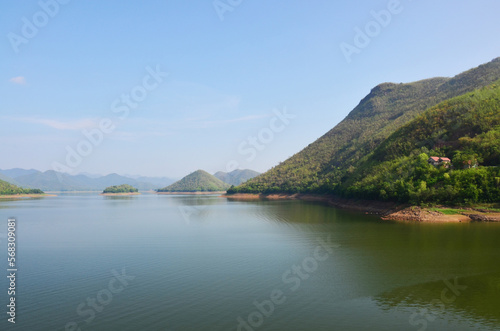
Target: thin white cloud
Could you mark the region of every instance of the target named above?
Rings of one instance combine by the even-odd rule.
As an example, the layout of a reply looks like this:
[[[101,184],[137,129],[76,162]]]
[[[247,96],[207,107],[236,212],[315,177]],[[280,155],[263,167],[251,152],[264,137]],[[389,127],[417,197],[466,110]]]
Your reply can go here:
[[[272,116],[273,115],[267,114],[262,114],[258,115],[252,115],[241,117],[239,118],[226,120],[227,123],[232,122],[252,121],[255,120],[264,118],[268,118]]]
[[[251,115],[238,118],[224,120],[204,121],[202,124],[206,126],[213,126],[233,123],[238,122],[244,122],[256,120],[269,117],[271,116],[269,114],[265,114],[263,115]]]
[[[24,118],[12,118],[10,119],[23,122],[39,124],[47,126],[55,129],[62,130],[75,130],[79,131],[80,130],[92,128],[98,126],[98,121],[95,119],[81,119],[77,120],[63,121],[51,119],[47,119],[32,117],[26,117]]]
[[[9,80],[11,82],[15,84],[21,85],[25,85],[26,83],[25,77],[21,76],[16,76],[18,77],[14,77]]]
[[[115,140],[133,142],[138,141],[141,139],[151,137],[164,137],[172,135],[172,133],[171,132],[167,132],[145,131],[134,132],[122,131],[116,131],[109,137],[113,140]]]
[[[192,117],[188,117],[183,120],[190,122],[194,122],[198,121],[205,120],[211,117],[210,115],[201,115],[203,116]]]
[[[53,145],[58,144],[68,144],[73,142],[74,140],[65,136],[59,134],[47,135],[34,135],[20,134],[14,135],[10,134],[4,135],[0,134],[0,145],[9,145],[21,147],[22,144],[27,144],[25,145],[31,147],[36,144],[41,146],[44,144],[49,144]],[[24,148],[19,148],[24,150]]]
[[[156,132],[161,132],[161,130],[178,131],[184,129],[195,129],[216,127],[239,122],[245,122],[257,120],[271,117],[273,114],[258,114],[254,115],[249,115],[240,117],[225,119],[219,117],[217,119],[210,115],[205,115],[197,117],[187,117],[173,120],[161,119],[132,118],[127,120],[126,126],[133,128],[142,127],[155,128]]]

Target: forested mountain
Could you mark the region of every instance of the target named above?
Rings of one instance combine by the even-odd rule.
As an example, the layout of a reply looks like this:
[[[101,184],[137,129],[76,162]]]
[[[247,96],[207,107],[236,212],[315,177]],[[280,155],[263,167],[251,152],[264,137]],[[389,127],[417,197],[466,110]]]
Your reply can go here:
[[[220,171],[214,174],[214,176],[226,183],[237,186],[245,182],[250,179],[255,177],[259,175],[260,173],[252,170],[246,169],[242,170],[238,169],[230,172],[224,172]]]
[[[231,186],[212,175],[202,170],[198,170],[190,174],[178,181],[171,185],[161,189],[157,190],[157,192],[196,192],[219,191],[225,191]]]
[[[352,182],[353,174],[359,175],[358,170],[374,150],[392,134],[428,109],[444,101],[487,86],[500,79],[500,57],[490,62],[451,78],[435,78],[407,84],[384,83],[374,88],[346,118],[326,134],[300,152],[263,174],[229,191],[231,193],[241,192],[246,193],[349,193],[345,186],[346,181]]]
[[[500,202],[500,82],[481,89],[446,101],[432,108],[395,132],[372,153],[359,163],[358,167],[347,177],[338,191],[344,196],[417,203],[428,202],[455,203],[470,202]],[[451,158],[451,163],[443,163],[435,166],[428,163],[430,156]]]

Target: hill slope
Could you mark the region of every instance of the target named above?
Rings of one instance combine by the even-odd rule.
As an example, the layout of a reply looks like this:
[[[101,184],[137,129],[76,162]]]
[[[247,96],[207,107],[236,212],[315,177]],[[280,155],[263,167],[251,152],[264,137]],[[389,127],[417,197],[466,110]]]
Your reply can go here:
[[[26,194],[43,194],[42,190],[36,189],[27,189],[21,188],[15,185],[14,185],[2,180],[0,180],[0,195],[5,195]]]
[[[326,134],[292,157],[265,173],[229,191],[231,193],[241,192],[246,193],[329,193],[336,192],[344,177],[355,171],[358,162],[371,152],[395,131],[421,114],[428,108],[434,106],[443,101],[491,84],[500,78],[500,57],[490,62],[451,78],[435,78],[407,84],[384,83],[374,88],[346,118]]]
[[[22,186],[12,178],[3,174],[4,173],[0,173],[0,180],[4,181],[17,186]]]
[[[430,202],[453,203],[482,202],[500,202],[500,81],[487,87],[446,101],[430,109],[395,132],[372,153],[361,162],[359,168],[346,178],[339,192],[346,196],[364,198],[390,200],[415,203]],[[452,166],[434,166],[427,163],[430,156],[448,157],[452,159]]]
[[[235,185],[236,186],[241,184],[252,178],[253,178],[259,175],[260,173],[252,170],[246,169],[242,170],[238,169],[228,173],[220,171],[214,174],[214,176],[222,181],[231,185]]]
[[[214,176],[202,170],[198,170],[190,174],[178,181],[173,184],[161,189],[157,190],[157,192],[204,192],[221,191],[225,191],[231,186],[228,184],[223,182]]]

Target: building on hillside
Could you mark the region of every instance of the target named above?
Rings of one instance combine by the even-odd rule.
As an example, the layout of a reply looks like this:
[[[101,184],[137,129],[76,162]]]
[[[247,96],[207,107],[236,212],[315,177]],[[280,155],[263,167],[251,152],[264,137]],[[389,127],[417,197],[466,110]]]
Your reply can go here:
[[[431,157],[428,159],[428,163],[434,166],[438,166],[442,165],[446,168],[450,167],[451,163],[451,161],[449,158],[443,157]]]
[[[431,157],[428,159],[428,163],[435,166],[438,166],[440,162],[439,161],[440,158],[438,157]]]
[[[473,159],[468,159],[470,160],[463,161],[463,168],[465,169],[476,168],[478,167],[478,163],[477,160]]]

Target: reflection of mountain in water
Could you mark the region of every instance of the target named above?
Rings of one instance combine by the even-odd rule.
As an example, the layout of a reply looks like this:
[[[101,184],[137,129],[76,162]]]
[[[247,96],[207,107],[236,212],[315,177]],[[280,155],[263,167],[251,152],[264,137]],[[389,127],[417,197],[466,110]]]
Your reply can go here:
[[[401,287],[374,297],[374,301],[385,310],[396,308],[401,309],[409,309],[411,312],[409,316],[410,325],[423,326],[433,321],[445,312],[449,314],[455,314],[475,321],[480,320],[483,325],[500,327],[500,273],[463,277],[453,279],[428,282],[406,287]]]
[[[208,208],[210,207],[214,207],[218,205],[226,204],[228,202],[224,199],[220,199],[217,195],[209,196],[198,196],[172,195],[174,196],[169,196],[167,200],[176,205],[185,222],[189,223],[192,221],[201,221],[206,219],[210,213],[214,211],[214,208]]]

